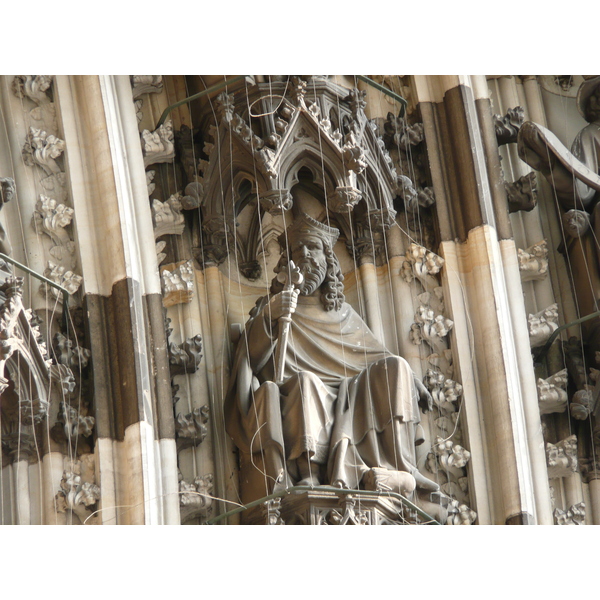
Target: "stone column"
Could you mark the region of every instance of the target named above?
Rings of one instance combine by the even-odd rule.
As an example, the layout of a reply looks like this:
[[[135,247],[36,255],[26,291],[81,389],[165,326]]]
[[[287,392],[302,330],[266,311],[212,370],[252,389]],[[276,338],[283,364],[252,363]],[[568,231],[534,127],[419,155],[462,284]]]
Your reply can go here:
[[[479,473],[469,479],[475,484],[474,494],[481,523],[487,510],[492,523],[529,524],[546,521],[549,493],[537,468],[539,461],[530,459],[540,453],[531,435],[540,426],[539,415],[525,407],[531,403],[531,390],[523,390],[521,371],[529,372],[529,385],[534,378],[532,358],[520,363],[527,340],[515,335],[516,329],[527,328],[512,304],[523,294],[513,283],[512,270],[518,275],[516,264],[516,249],[502,248],[498,238],[509,232],[496,177],[499,169],[489,171],[487,158],[491,157],[490,127],[485,115],[491,120],[486,82],[477,77],[415,77],[419,104],[424,124],[442,239],[440,254],[448,261],[444,272],[444,298],[452,307],[451,317],[455,322],[452,345],[461,356],[458,361],[460,380],[470,386],[477,399],[470,397],[465,386],[464,401],[473,472],[479,468]],[[487,498],[482,486],[484,466],[488,465],[487,480],[490,494]]]

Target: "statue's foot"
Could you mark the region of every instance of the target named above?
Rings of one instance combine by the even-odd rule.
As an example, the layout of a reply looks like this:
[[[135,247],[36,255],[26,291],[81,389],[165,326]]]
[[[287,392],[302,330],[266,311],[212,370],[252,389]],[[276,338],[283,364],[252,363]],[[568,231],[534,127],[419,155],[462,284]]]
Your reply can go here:
[[[441,488],[438,484],[422,475],[417,469],[412,474],[416,481],[416,487],[421,490],[433,492],[437,491]]]

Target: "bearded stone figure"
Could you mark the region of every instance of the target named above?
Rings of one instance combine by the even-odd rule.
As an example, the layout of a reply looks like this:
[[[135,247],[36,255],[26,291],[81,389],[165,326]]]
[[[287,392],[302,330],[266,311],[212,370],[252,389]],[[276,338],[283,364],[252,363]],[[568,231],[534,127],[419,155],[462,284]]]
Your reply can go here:
[[[552,187],[562,207],[566,212],[563,216],[564,231],[568,236],[565,243],[579,308],[582,317],[600,309],[600,254],[599,250],[600,230],[600,109],[600,77],[594,77],[583,82],[578,90],[577,105],[580,113],[588,123],[576,136],[569,151],[552,132],[533,122],[525,122],[518,134],[518,150],[520,158],[536,170],[542,173]],[[581,325],[592,356],[600,349],[600,320],[594,319]]]
[[[284,252],[275,271],[286,272],[293,261],[303,276],[296,286],[284,286],[276,276],[268,295],[258,300],[237,347],[230,388],[225,401],[226,429],[240,450],[242,499],[246,503],[292,485],[331,485],[353,489],[377,489],[377,482],[385,480],[387,488],[410,496],[417,487],[428,493],[438,489],[437,484],[424,477],[416,468],[415,446],[424,441],[421,434],[419,403],[425,411],[432,408],[431,396],[404,359],[387,351],[352,307],[344,301],[342,272],[332,249],[340,233],[305,214],[294,222],[280,238]],[[286,351],[276,352],[281,340],[282,322],[287,316],[291,319]],[[284,376],[277,382],[278,356]]]

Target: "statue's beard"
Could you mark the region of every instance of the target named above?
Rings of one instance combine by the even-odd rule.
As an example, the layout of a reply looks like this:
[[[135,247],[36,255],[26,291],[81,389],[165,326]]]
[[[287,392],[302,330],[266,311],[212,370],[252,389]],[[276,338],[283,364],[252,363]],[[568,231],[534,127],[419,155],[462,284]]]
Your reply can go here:
[[[318,263],[314,258],[307,257],[298,264],[304,278],[303,283],[299,286],[300,294],[307,296],[313,294],[322,284],[325,278],[327,270],[327,265]]]

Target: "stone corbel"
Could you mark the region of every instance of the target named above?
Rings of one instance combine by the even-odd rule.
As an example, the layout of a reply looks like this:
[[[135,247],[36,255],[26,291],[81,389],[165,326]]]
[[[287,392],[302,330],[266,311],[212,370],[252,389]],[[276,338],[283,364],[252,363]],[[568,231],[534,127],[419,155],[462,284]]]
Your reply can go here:
[[[134,100],[145,94],[162,92],[163,86],[162,75],[131,75],[132,93]]]
[[[549,338],[559,327],[558,320],[558,306],[556,303],[535,314],[528,315],[528,328],[531,348],[535,348],[544,345]]]
[[[532,172],[521,177],[516,181],[512,183],[504,183],[510,213],[521,211],[529,212],[537,205],[537,193],[536,174]]]
[[[29,166],[38,166],[49,176],[56,175],[63,172],[56,162],[65,149],[65,142],[54,135],[50,135],[45,131],[30,127],[22,153],[25,163]]]
[[[555,444],[549,443],[546,444],[546,452],[548,472],[548,476],[550,479],[570,476],[577,471],[578,462],[577,455],[577,435],[572,435],[565,439],[560,441]]]
[[[581,502],[564,511],[558,508],[555,509],[553,514],[556,525],[580,525],[585,524],[585,502]]]
[[[499,146],[510,143],[516,143],[518,133],[524,121],[524,109],[519,106],[508,110],[505,116],[498,115],[493,115],[494,124],[497,141]]]
[[[333,212],[346,214],[352,211],[356,205],[362,198],[362,192],[352,186],[338,186],[334,191],[329,194],[327,198],[328,204],[328,208]]]
[[[40,195],[33,216],[32,225],[36,231],[40,230],[48,235],[56,245],[50,252],[59,260],[63,259],[63,248],[67,251],[68,255],[73,255],[75,251],[75,244],[69,235],[65,228],[71,223],[74,213],[73,209],[63,204],[59,203],[55,200],[44,195]]]
[[[194,270],[191,259],[180,263],[163,266],[161,268],[161,278],[163,290],[163,305],[167,307],[183,303],[188,303],[192,300],[194,293]]]
[[[65,466],[59,489],[55,497],[57,510],[62,513],[71,511],[78,516],[82,523],[90,517],[94,508],[101,497],[99,486],[95,485],[94,464],[94,455],[85,455],[81,460]]]
[[[171,376],[194,373],[196,372],[200,364],[202,356],[202,339],[199,334],[191,338],[186,339],[182,344],[178,345],[174,343],[170,343],[169,348]]]
[[[590,228],[590,214],[584,210],[571,209],[562,215],[564,230],[569,236],[576,239],[580,239],[583,235],[587,233]]]
[[[150,165],[161,163],[171,163],[175,156],[174,135],[172,121],[168,120],[153,132],[144,129],[141,134],[141,140],[144,159],[144,164],[146,168]]]
[[[163,203],[157,199],[152,200],[152,206],[154,226],[154,234],[155,238],[165,235],[181,235],[185,227],[185,219],[182,213],[181,194],[175,194],[170,196],[168,200]]]
[[[182,522],[195,518],[204,518],[210,515],[213,500],[211,494],[213,487],[213,474],[208,474],[204,476],[195,478],[193,482],[189,483],[181,478],[179,482],[180,512]]]
[[[177,435],[177,444],[178,450],[197,446],[203,442],[208,433],[207,425],[209,416],[209,407],[206,405],[202,407],[194,409],[191,413],[184,415],[180,413],[176,416],[175,423],[175,427]]]
[[[201,182],[196,181],[188,184],[185,189],[181,201],[183,209],[188,210],[194,210],[204,205],[204,188]]]
[[[546,379],[539,378],[537,382],[538,398],[540,410],[540,414],[562,413],[566,411],[568,398],[566,389],[568,381],[567,369],[563,369]]]
[[[518,257],[521,280],[524,282],[544,279],[547,275],[548,271],[548,248],[546,240],[533,245],[526,250],[518,249]]]

